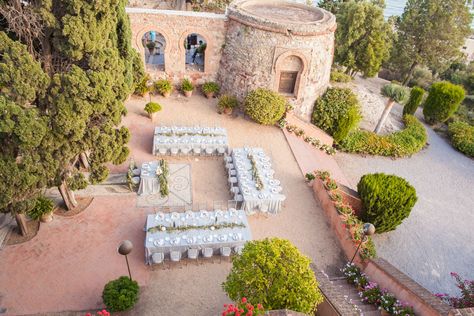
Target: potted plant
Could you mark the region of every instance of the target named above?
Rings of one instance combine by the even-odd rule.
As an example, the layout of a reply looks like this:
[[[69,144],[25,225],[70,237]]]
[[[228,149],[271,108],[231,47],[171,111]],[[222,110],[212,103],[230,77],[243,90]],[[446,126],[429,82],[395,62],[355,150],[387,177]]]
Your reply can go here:
[[[157,112],[158,112],[162,109],[161,105],[155,102],[150,102],[146,104],[144,109],[148,114],[151,120],[152,120],[153,122]]]
[[[167,79],[160,79],[154,83],[154,87],[155,91],[156,91],[162,95],[166,98],[169,97],[173,89],[173,87],[171,81]]]
[[[194,85],[193,84],[189,79],[186,78],[182,81],[181,88],[183,92],[186,97],[190,97],[191,96],[194,89]]]
[[[48,222],[52,221],[53,217],[54,202],[50,199],[46,197],[42,196],[41,196],[36,199],[34,208],[28,212],[28,215],[31,219],[36,220],[40,220],[43,222]]]
[[[225,94],[220,97],[218,102],[217,104],[218,112],[220,113],[224,113],[229,115],[232,114],[233,109],[237,107],[238,107],[239,103],[236,97],[234,96],[229,95]]]
[[[381,315],[386,316],[393,315],[395,311],[395,304],[397,301],[396,297],[393,294],[383,291],[381,296],[380,297],[380,301]]]
[[[202,91],[206,96],[208,99],[212,98],[218,93],[220,89],[219,85],[215,82],[214,82],[210,81],[212,82],[207,82],[202,85]]]
[[[135,87],[134,94],[142,97],[146,97],[150,90],[148,83],[150,81],[150,77],[149,74],[145,74],[141,80]]]

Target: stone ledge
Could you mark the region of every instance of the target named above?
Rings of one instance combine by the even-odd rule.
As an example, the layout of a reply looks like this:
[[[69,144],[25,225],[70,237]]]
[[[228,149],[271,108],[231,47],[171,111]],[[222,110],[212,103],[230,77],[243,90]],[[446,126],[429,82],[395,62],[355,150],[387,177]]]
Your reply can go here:
[[[138,8],[126,7],[126,14],[159,14],[166,15],[183,16],[194,17],[214,19],[227,20],[227,16],[223,14],[219,14],[206,12],[182,11],[172,10],[164,10],[156,9],[142,8]]]

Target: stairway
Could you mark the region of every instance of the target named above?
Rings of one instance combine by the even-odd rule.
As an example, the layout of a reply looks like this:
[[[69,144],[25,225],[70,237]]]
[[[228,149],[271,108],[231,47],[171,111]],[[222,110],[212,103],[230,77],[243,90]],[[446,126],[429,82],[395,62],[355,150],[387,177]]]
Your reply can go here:
[[[347,283],[346,278],[344,277],[334,277],[328,279],[339,291],[339,292],[343,294],[345,300],[350,304],[354,306],[354,309],[358,311],[360,315],[369,316],[380,316],[381,314],[377,307],[371,304],[367,304],[362,302],[360,298],[356,287],[351,284]]]

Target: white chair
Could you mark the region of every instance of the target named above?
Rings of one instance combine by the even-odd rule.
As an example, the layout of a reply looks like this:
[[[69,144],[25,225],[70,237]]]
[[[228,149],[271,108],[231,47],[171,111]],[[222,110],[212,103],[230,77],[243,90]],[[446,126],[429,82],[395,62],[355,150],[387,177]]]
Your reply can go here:
[[[181,153],[184,155],[188,155],[190,153],[191,149],[190,147],[185,147],[181,149]]]
[[[237,194],[241,191],[240,190],[238,187],[234,186],[233,185],[230,189],[230,192],[232,196],[236,196],[234,195]]]
[[[238,193],[234,195],[234,200],[238,202],[243,202],[243,195],[242,195]]]
[[[181,258],[181,252],[179,251],[171,251],[170,254],[170,261],[174,264],[178,264],[180,262]]]
[[[214,148],[210,147],[206,147],[205,150],[206,154],[209,155],[213,155],[214,151]]]
[[[231,248],[229,247],[222,247],[218,250],[220,251],[221,259],[221,261],[223,257],[227,259],[229,259],[231,254]]]
[[[236,170],[234,169],[229,169],[229,172],[230,176],[236,176],[237,174]]]
[[[229,187],[231,187],[235,184],[237,184],[237,178],[235,177],[229,177],[228,179]]]
[[[200,155],[201,153],[201,148],[199,147],[194,147],[193,150],[193,154],[196,155]]]
[[[232,157],[228,156],[224,156],[224,161],[227,165],[227,163],[232,163],[233,160]]]
[[[199,249],[191,248],[192,249],[188,249],[187,254],[188,259],[195,260],[197,265],[199,263],[198,259],[199,255]]]
[[[239,255],[241,255],[243,250],[243,246],[235,246],[234,248],[234,252]]]
[[[225,168],[228,170],[234,169],[234,165],[231,163],[226,163]]]
[[[218,155],[222,155],[225,154],[225,150],[226,151],[225,147],[218,147],[217,150]]]
[[[158,149],[158,153],[161,155],[166,155],[168,151],[167,148],[163,147],[161,147]]]
[[[213,248],[209,248],[207,247],[202,250],[202,254],[203,258],[204,258],[208,260],[212,259],[214,253]]]
[[[162,264],[164,261],[164,254],[162,253],[153,253],[151,256],[151,260],[152,264]]]
[[[169,151],[171,151],[171,155],[177,155],[179,151],[179,149],[175,147],[174,147]]]

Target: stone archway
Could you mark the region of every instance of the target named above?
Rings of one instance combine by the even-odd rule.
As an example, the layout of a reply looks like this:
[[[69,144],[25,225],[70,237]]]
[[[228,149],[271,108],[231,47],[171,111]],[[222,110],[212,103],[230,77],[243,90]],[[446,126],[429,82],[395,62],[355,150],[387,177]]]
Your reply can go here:
[[[277,91],[283,95],[288,97],[298,99],[301,95],[302,88],[306,79],[308,68],[307,58],[302,53],[295,51],[287,51],[279,56],[276,60],[274,66],[275,71],[274,74],[274,82],[273,87],[274,91]]]
[[[150,69],[153,70],[162,71],[166,72],[169,67],[170,58],[170,54],[172,43],[169,37],[165,31],[159,27],[152,25],[147,25],[138,32],[137,33],[134,44],[135,48],[139,51],[143,62],[146,67],[147,63],[147,52],[148,48],[143,42],[149,32],[153,31],[160,36],[163,42],[164,42],[160,50],[160,54],[162,54],[163,61],[162,62],[162,67],[155,67],[158,69]]]
[[[189,52],[185,46],[185,42],[189,35],[198,35],[197,40],[198,42],[200,37],[205,44],[206,44],[205,53],[203,57],[203,64],[202,70],[196,70],[205,73],[209,71],[210,67],[209,61],[213,52],[213,44],[211,40],[210,41],[210,36],[206,34],[206,32],[200,29],[187,29],[186,31],[182,32],[180,38],[178,42],[178,46],[180,51],[180,59],[181,69],[185,72],[195,72],[197,71],[190,67],[189,66],[187,70],[186,63],[187,52],[189,55]]]

